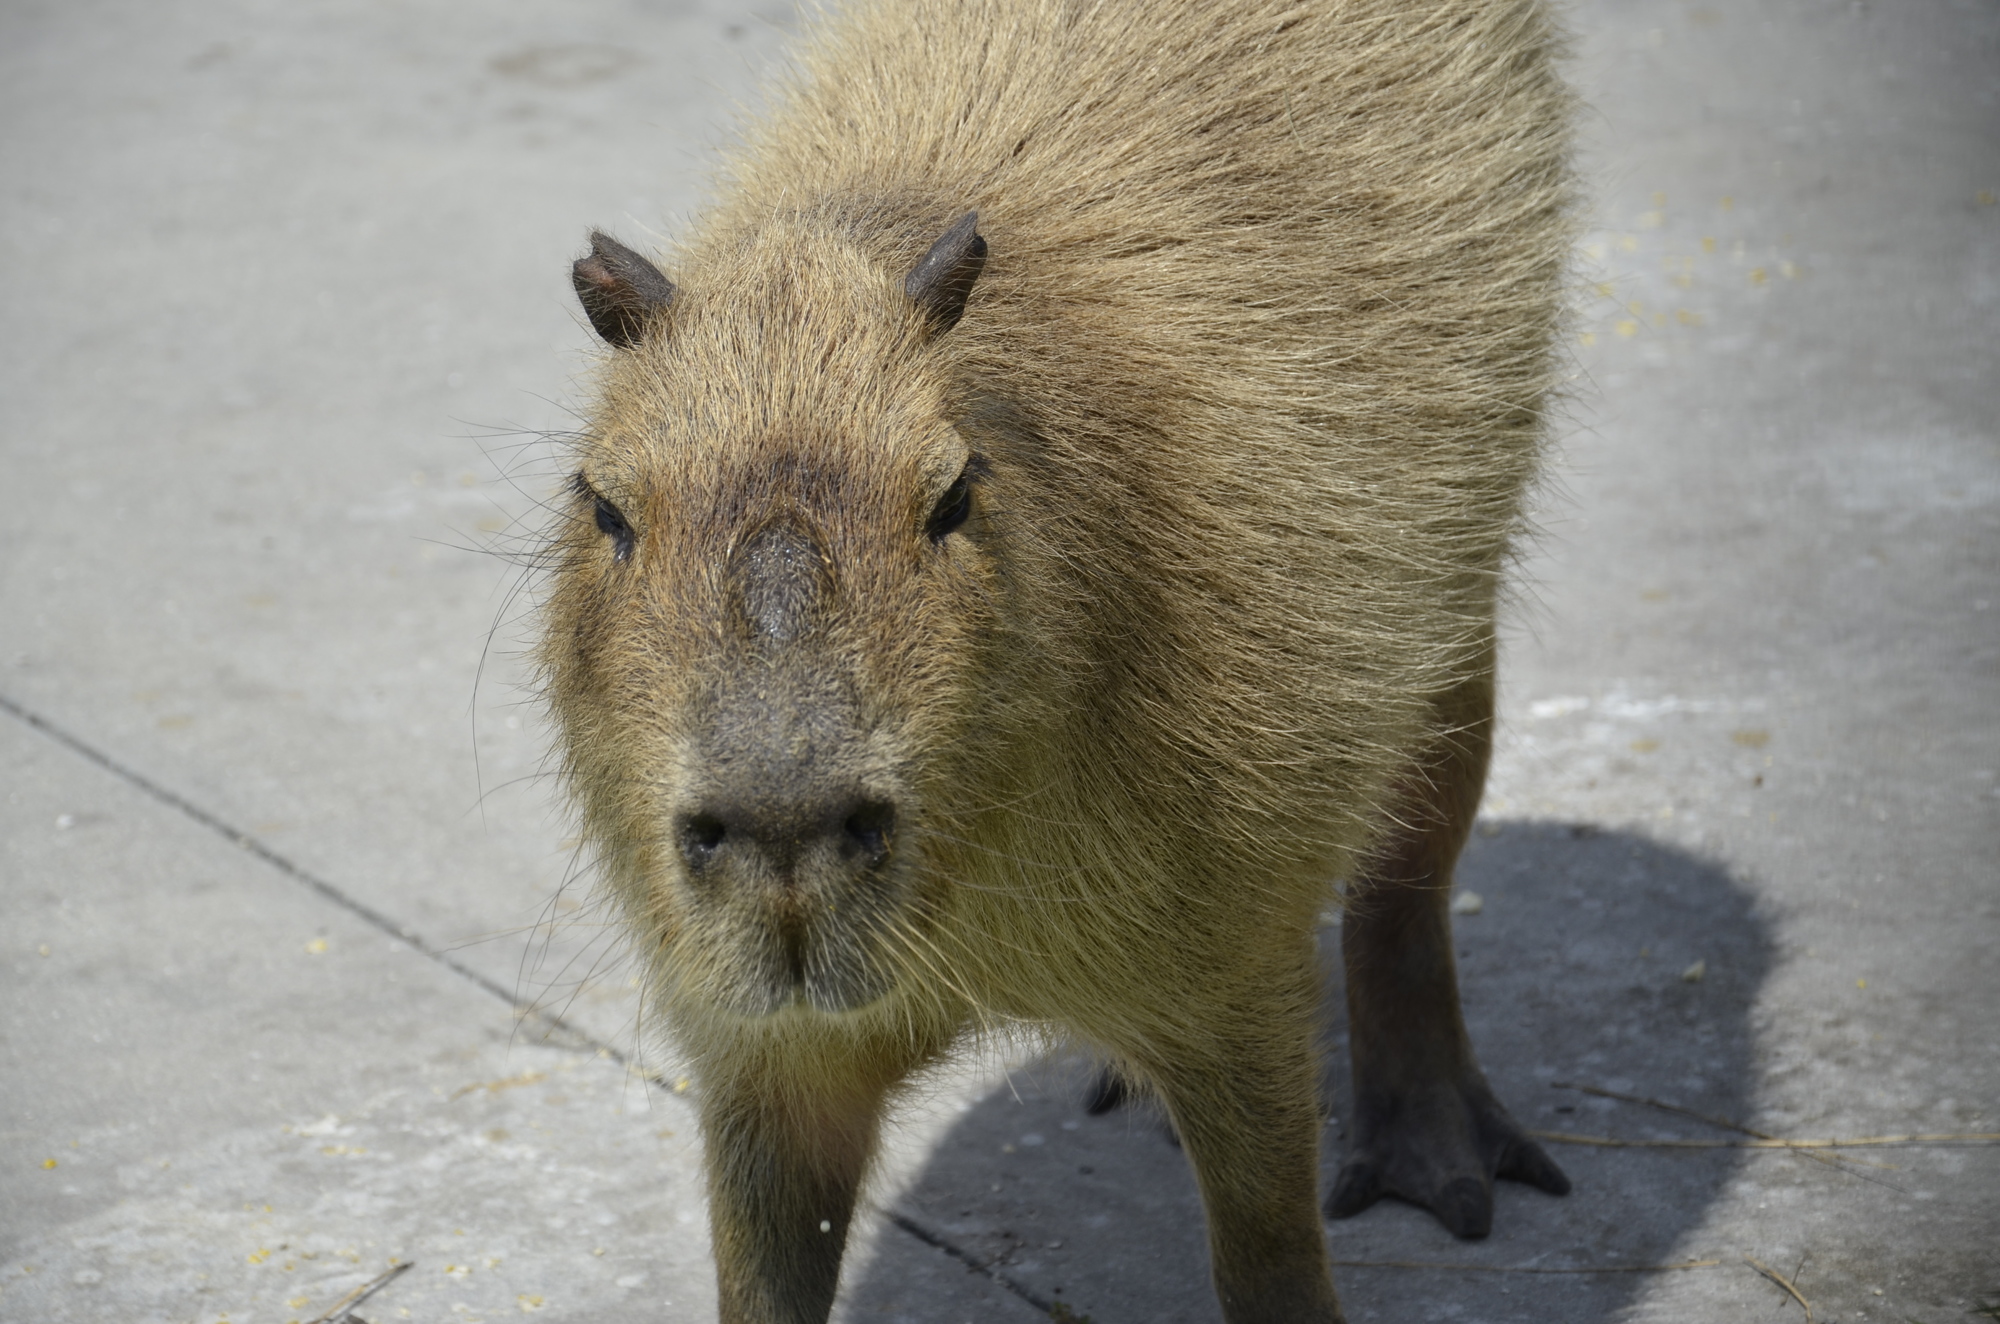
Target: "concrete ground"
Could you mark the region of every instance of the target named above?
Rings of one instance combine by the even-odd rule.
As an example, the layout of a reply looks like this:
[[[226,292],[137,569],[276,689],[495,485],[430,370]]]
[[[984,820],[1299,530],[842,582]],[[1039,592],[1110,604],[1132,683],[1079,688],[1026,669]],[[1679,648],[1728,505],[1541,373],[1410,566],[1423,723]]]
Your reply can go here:
[[[525,603],[509,561],[557,476],[546,444],[590,350],[565,275],[592,224],[639,242],[687,215],[717,123],[782,41],[787,8],[653,1],[11,0],[0,25],[0,1055],[0,1320],[245,1323],[312,1319],[398,1258],[416,1265],[359,1309],[371,1321],[707,1319],[714,1311],[691,1110],[636,1038],[630,981],[572,863],[519,659]],[[1484,905],[1459,921],[1470,1020],[1496,1087],[1535,1128],[1642,1140],[1738,1133],[1572,1085],[1661,1101],[1785,1137],[2000,1131],[2000,684],[2000,385],[2000,10],[1982,0],[1578,0],[1576,76],[1587,98],[1592,218],[1579,278],[1574,406],[1506,647],[1502,751],[1463,883]],[[1782,1320],[1798,1306],[1749,1259],[1791,1280],[1819,1321],[2000,1319],[2000,1149],[1949,1145],[1855,1151],[1852,1163],[1758,1150],[1555,1146],[1577,1187],[1566,1200],[1504,1186],[1492,1239],[1458,1244],[1416,1210],[1384,1205],[1327,1232],[1355,1320]],[[1140,1112],[1084,1117],[1077,1064],[1021,1053],[928,1081],[900,1127],[850,1265],[841,1319],[1213,1321],[1193,1186],[1159,1123]]]

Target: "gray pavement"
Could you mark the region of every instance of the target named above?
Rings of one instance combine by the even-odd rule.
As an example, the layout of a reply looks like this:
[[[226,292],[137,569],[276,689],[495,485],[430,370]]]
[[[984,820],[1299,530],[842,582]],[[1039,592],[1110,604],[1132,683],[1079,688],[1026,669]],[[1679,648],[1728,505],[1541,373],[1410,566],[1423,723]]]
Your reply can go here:
[[[589,349],[564,274],[592,224],[635,242],[673,229],[697,200],[705,147],[781,42],[789,8],[610,0],[11,3],[0,11],[0,901],[0,1321],[306,1321],[398,1258],[416,1265],[361,1309],[370,1320],[705,1319],[714,1315],[693,1122],[672,1067],[636,1035],[630,979],[573,863],[518,654],[527,636],[515,551],[556,477],[548,445]],[[1505,647],[1502,741],[1486,814],[1460,881],[1484,903],[1459,921],[1470,1022],[1501,1094],[1536,1128],[1639,1139],[1728,1137],[1700,1120],[1562,1086],[1585,1084],[1792,1136],[1999,1131],[2000,561],[2000,13],[1990,3],[1604,0],[1574,6],[1594,208],[1580,273],[1572,417]],[[1948,1146],[1865,1151],[1870,1167],[1754,1150],[1559,1147],[1577,1190],[1563,1201],[1504,1186],[1491,1240],[1458,1244],[1417,1211],[1385,1205],[1327,1231],[1356,1320],[1667,1321],[1781,1318],[1798,1308],[1746,1258],[1793,1278],[1818,1320],[1968,1320],[2000,1309],[2000,1149]],[[841,1318],[903,1320],[1212,1321],[1197,1205],[1178,1150],[1143,1110],[1083,1116],[1079,1063],[1022,1049],[924,1081],[898,1127],[850,1266]],[[1625,1273],[1526,1273],[1690,1262],[1712,1267]]]

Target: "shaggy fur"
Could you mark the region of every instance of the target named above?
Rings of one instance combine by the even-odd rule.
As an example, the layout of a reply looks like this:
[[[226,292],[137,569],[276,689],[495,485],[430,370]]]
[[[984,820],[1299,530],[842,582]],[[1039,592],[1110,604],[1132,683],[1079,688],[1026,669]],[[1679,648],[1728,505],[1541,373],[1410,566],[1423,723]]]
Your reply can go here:
[[[541,660],[576,805],[651,970],[652,1004],[693,1064],[704,1112],[725,1320],[822,1320],[882,1106],[900,1080],[980,1026],[1045,1026],[1094,1046],[1164,1097],[1201,1179],[1229,1319],[1337,1319],[1314,1203],[1313,920],[1410,809],[1450,694],[1488,679],[1494,595],[1542,444],[1569,231],[1568,96],[1552,69],[1560,40],[1539,0],[875,0],[814,24],[768,115],[746,131],[716,203],[665,266],[674,286],[603,367],[570,516],[556,528]],[[720,823],[771,822],[831,786],[862,807],[826,840],[882,847],[859,865],[799,829],[716,887],[701,862],[737,841]],[[970,210],[991,250],[957,324],[942,328],[903,288],[928,247]],[[963,524],[940,529],[964,477]]]

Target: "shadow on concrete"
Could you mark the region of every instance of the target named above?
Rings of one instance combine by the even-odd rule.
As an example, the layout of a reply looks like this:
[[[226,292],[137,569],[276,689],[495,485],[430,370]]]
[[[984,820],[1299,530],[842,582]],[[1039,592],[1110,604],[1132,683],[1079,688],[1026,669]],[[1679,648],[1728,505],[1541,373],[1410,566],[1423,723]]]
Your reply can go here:
[[[1664,1100],[1714,1116],[1742,1119],[1750,1112],[1754,1053],[1752,1007],[1773,960],[1770,937],[1748,894],[1715,865],[1639,836],[1576,824],[1484,823],[1460,865],[1459,887],[1482,895],[1482,912],[1456,920],[1467,1019],[1490,1080],[1530,1129],[1643,1138],[1726,1134],[1683,1117],[1558,1086],[1569,1082]],[[1184,1160],[1157,1114],[1133,1106],[1096,1118],[1083,1112],[1092,1066],[1074,1055],[1053,1055],[1024,1070],[964,1114],[908,1188],[885,1198],[892,1215],[1045,1307],[1056,1302],[1100,1324],[1159,1324],[1220,1319],[1211,1293],[1199,1202]],[[1551,1145],[1576,1187],[1562,1200],[1507,1182],[1498,1191],[1494,1234],[1484,1242],[1458,1242],[1420,1210],[1386,1201],[1352,1220],[1327,1224],[1333,1259],[1551,1268],[1654,1264],[1701,1255],[1696,1228],[1738,1163],[1806,1160],[1723,1150],[1618,1149]],[[1350,1320],[1611,1321],[1642,1289],[1648,1274],[1559,1275],[1341,1266],[1335,1275]],[[856,1317],[960,1324],[944,1302],[925,1314],[880,1273],[865,1273],[850,1291]],[[1344,1010],[1335,994],[1327,1078],[1334,1111],[1323,1150],[1322,1190],[1340,1164],[1347,1093]],[[1699,981],[1683,977],[1699,961]]]

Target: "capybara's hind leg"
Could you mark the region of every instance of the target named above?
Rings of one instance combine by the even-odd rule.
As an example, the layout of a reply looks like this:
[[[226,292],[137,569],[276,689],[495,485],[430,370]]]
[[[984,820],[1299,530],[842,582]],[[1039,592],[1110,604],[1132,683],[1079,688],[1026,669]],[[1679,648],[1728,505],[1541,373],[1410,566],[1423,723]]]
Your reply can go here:
[[[1355,883],[1341,930],[1350,1031],[1353,1100],[1350,1154],[1324,1207],[1330,1217],[1351,1217],[1387,1194],[1428,1208],[1458,1237],[1481,1238],[1490,1231],[1494,1178],[1520,1180],[1557,1195],[1568,1192],[1569,1180],[1497,1101],[1477,1063],[1461,1017],[1449,913],[1453,869],[1476,812],[1490,751],[1494,691],[1489,651],[1487,666],[1440,702],[1434,739],[1396,814],[1403,828]]]

